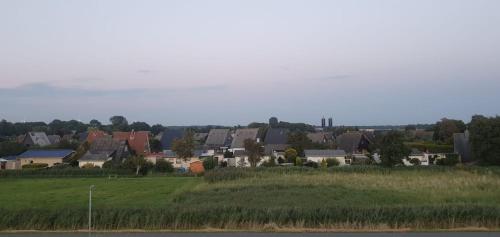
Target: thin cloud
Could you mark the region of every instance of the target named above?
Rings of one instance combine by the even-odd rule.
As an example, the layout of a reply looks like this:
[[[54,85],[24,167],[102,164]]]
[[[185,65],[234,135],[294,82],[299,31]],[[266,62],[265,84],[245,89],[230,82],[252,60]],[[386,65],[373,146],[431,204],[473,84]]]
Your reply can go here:
[[[65,87],[55,86],[49,83],[31,83],[13,88],[0,88],[0,98],[4,97],[7,98],[59,98],[82,97],[118,97],[131,95],[138,96],[158,96],[173,93],[199,93],[217,90],[224,90],[228,87],[225,85],[218,85],[198,86],[175,88],[161,88],[155,89],[143,88],[121,89],[88,89],[72,87]]]
[[[317,80],[326,81],[330,81],[343,80],[352,78],[352,75],[346,74],[342,74],[338,75],[335,75],[329,76],[318,78],[317,79]]]

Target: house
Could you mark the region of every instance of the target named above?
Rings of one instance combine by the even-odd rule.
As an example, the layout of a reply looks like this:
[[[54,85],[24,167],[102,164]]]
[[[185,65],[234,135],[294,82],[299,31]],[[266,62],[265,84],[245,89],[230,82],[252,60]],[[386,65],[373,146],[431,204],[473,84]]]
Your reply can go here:
[[[209,133],[194,133],[193,137],[195,141],[199,144],[204,144],[207,138],[208,134]]]
[[[61,137],[58,135],[49,135],[47,136],[51,145],[59,144],[61,141]]]
[[[198,158],[202,155],[203,151],[201,150],[194,150],[193,153],[193,157],[185,158],[186,159],[177,157],[177,154],[171,150],[164,150],[162,158],[171,163],[172,163],[173,167],[178,169],[182,168],[187,170],[189,168],[189,164],[194,161],[201,160]]]
[[[207,149],[214,150],[222,151],[225,148],[229,147],[232,141],[231,138],[230,133],[230,129],[211,129],[208,134],[207,138],[205,142],[205,146]]]
[[[331,159],[336,159],[339,163],[341,165],[350,165],[352,160],[348,158],[346,152],[343,150],[337,150],[329,149],[327,150],[304,150],[305,158],[306,156],[307,161],[310,161],[320,163],[324,160]]]
[[[51,145],[51,143],[48,137],[45,132],[28,132],[21,143],[28,147],[37,146],[42,147],[46,146]]]
[[[307,133],[307,137],[314,143],[324,144],[328,144],[332,142],[333,142],[333,133],[331,132],[316,132],[312,133]]]
[[[46,164],[50,167],[59,164],[63,164],[67,158],[71,157],[74,152],[73,150],[59,149],[61,150],[29,150],[16,157],[19,162],[19,166],[21,169],[23,165],[37,163]]]
[[[228,165],[228,166],[235,167],[249,167],[251,166],[249,161],[247,152],[244,150],[236,150],[232,153],[234,154],[234,158],[226,158],[225,160],[227,161]]]
[[[363,153],[367,151],[370,143],[371,143],[371,141],[367,135],[361,132],[346,132],[346,133],[339,135],[335,141],[338,149],[344,150],[345,152],[350,154],[357,153]]]
[[[261,142],[258,138],[259,129],[257,128],[248,128],[244,129],[237,129],[231,144],[231,149],[234,150],[244,150],[244,141],[248,139],[254,140],[258,142]]]
[[[92,144],[96,139],[104,137],[107,135],[104,131],[96,130],[92,131],[87,132],[87,136],[86,141],[90,144]]]
[[[9,170],[20,169],[20,164],[17,160],[17,156],[8,156],[0,158],[0,170]]]
[[[163,151],[171,151],[173,142],[178,139],[182,139],[185,133],[184,130],[178,129],[166,129],[162,134],[160,141],[162,148]]]
[[[92,163],[93,166],[100,167],[107,161],[114,160],[115,164],[119,164],[126,158],[131,155],[130,148],[126,140],[115,140],[109,136],[100,138],[96,138],[90,145],[89,150],[85,153],[83,157],[79,159],[79,168]]]
[[[454,152],[459,155],[462,162],[468,162],[473,161],[470,142],[469,139],[469,133],[470,132],[466,131],[463,133],[457,133],[453,134],[454,146]]]
[[[406,166],[411,166],[413,165],[411,162],[412,159],[417,159],[420,163],[420,165],[428,166],[429,164],[429,160],[425,153],[417,149],[413,148],[410,153],[408,157],[409,158],[403,159],[403,164]]]
[[[287,144],[288,140],[288,131],[287,129],[279,128],[269,128],[266,133],[265,137],[264,142],[265,145],[272,144]]]
[[[120,141],[127,141],[130,148],[136,155],[143,155],[145,156],[151,153],[149,141],[149,131],[133,131],[129,132],[113,132],[113,139]]]

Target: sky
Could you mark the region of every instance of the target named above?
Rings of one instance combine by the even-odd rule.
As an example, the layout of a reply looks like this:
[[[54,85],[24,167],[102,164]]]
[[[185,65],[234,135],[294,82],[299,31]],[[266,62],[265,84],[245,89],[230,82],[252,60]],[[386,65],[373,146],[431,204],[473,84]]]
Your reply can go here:
[[[493,116],[500,112],[500,0],[250,0],[246,1],[220,0],[135,0],[31,0],[0,0],[0,118],[12,121],[44,121],[77,119],[86,122],[96,118],[105,124],[112,115],[124,115],[130,122],[139,121],[169,125],[245,125],[254,121],[266,121],[273,115],[284,121],[319,124],[322,117],[333,117],[334,125],[374,125],[432,123],[444,117],[469,121],[473,114]]]

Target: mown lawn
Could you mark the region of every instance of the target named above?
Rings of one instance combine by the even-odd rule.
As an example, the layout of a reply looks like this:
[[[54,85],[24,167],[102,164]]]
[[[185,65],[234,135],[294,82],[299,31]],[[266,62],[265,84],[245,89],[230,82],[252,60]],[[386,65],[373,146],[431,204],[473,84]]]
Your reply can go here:
[[[11,209],[42,208],[79,208],[88,206],[89,185],[95,185],[93,193],[93,204],[96,208],[105,207],[127,208],[154,207],[164,207],[170,204],[173,197],[183,191],[188,190],[201,183],[202,179],[194,177],[164,177],[122,178],[65,178],[21,178],[17,179],[13,178],[0,179],[0,203],[3,203],[2,208]]]

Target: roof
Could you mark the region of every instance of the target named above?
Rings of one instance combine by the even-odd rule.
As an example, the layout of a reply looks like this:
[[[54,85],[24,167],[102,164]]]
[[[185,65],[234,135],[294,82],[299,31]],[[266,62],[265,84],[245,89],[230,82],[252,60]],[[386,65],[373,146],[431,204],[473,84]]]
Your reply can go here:
[[[423,155],[423,152],[416,148],[412,148],[410,154],[410,156],[419,156]]]
[[[86,141],[89,143],[93,143],[97,138],[101,138],[107,135],[106,134],[104,131],[96,130],[94,131],[89,131],[87,136]]]
[[[160,142],[163,150],[171,150],[173,141],[177,139],[181,139],[184,135],[184,130],[178,129],[168,129],[163,132]]]
[[[210,147],[219,147],[228,146],[230,141],[230,129],[211,129],[208,134],[205,144],[206,145]]]
[[[283,128],[269,128],[266,133],[264,143],[267,144],[287,144],[288,138],[288,130]]]
[[[97,154],[93,154],[88,151],[87,152],[83,157],[78,160],[81,161],[106,161],[110,159],[110,156],[106,155],[108,154],[101,153]]]
[[[244,148],[244,141],[248,139],[255,140],[257,139],[257,137],[259,129],[257,128],[250,128],[245,129],[237,129],[231,145],[231,148]]]
[[[273,155],[271,154],[275,151],[284,151],[290,146],[287,144],[266,144],[268,145],[264,145],[264,154],[267,155]]]
[[[197,141],[204,142],[208,135],[208,133],[195,133],[193,137],[195,141]]]
[[[304,153],[306,157],[333,157],[346,156],[346,152],[343,150],[334,150],[330,149],[328,150],[304,150]]]
[[[177,157],[176,153],[174,151],[170,150],[164,150],[163,155],[164,153],[165,157],[169,157],[167,158],[173,157]],[[194,150],[193,153],[193,157],[199,157],[203,154],[203,150]]]
[[[307,133],[307,137],[313,142],[316,143],[324,143],[332,139],[333,133],[329,132],[316,132],[314,133]]]
[[[350,153],[357,150],[358,148],[363,134],[360,132],[348,132],[338,136],[336,141],[338,148]]]
[[[1,157],[0,160],[2,160],[3,158],[4,161],[15,160],[17,159],[17,156],[4,156],[6,157]]]
[[[50,141],[45,132],[29,132],[27,135],[33,142],[34,145],[37,145],[42,147],[45,146],[51,145]]]
[[[29,150],[19,155],[18,158],[64,158],[70,155],[75,151],[72,150],[63,149],[59,150]]]
[[[89,150],[90,152],[95,154],[100,153],[110,154],[114,152],[120,148],[120,147],[125,145],[127,141],[122,141],[114,139],[110,137],[101,137],[103,138],[98,138],[94,140],[94,141],[90,146]]]
[[[51,144],[55,144],[60,143],[61,139],[62,138],[58,135],[49,135],[47,136]]]
[[[150,153],[151,153],[149,143],[149,131],[132,131],[130,132],[113,132],[113,139],[123,141],[127,141],[132,151],[133,150],[138,155],[146,155]]]

